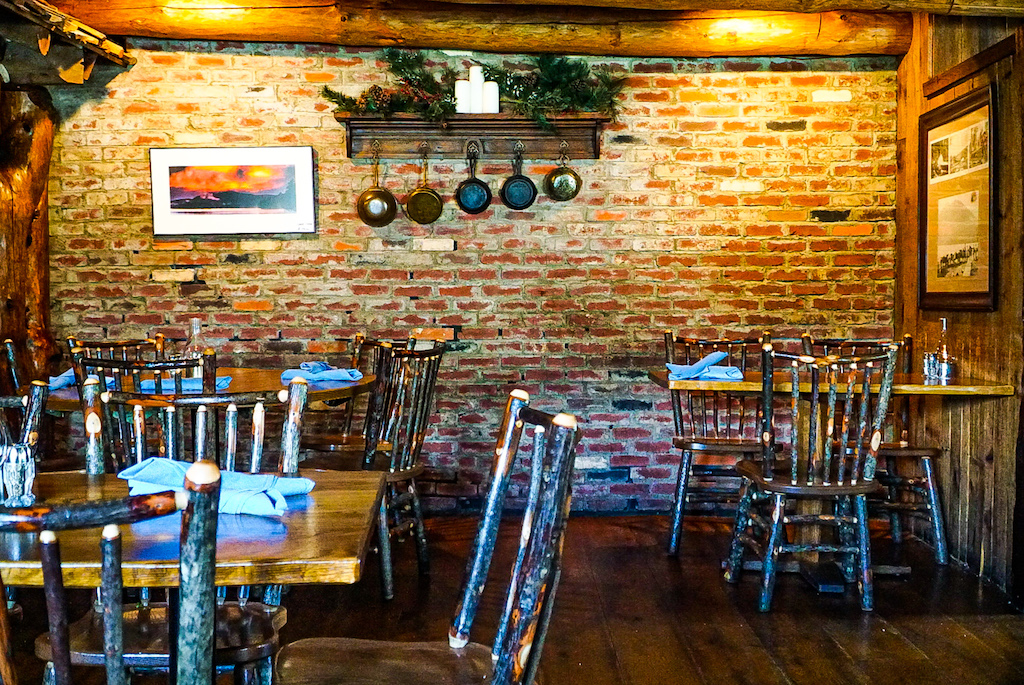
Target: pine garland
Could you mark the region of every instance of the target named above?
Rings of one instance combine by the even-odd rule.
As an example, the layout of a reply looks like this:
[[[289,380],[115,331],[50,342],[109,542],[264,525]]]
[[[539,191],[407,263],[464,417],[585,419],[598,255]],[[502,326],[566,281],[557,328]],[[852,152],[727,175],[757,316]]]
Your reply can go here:
[[[618,97],[625,83],[625,77],[615,77],[605,68],[600,68],[592,72],[586,62],[552,55],[541,55],[535,59],[535,69],[525,73],[515,73],[499,67],[484,66],[484,77],[498,82],[503,102],[510,104],[516,113],[529,117],[545,128],[552,128],[549,117],[560,114],[582,112],[600,112],[615,119],[618,111]]]
[[[549,117],[560,114],[582,112],[599,112],[615,118],[618,110],[618,97],[625,83],[624,77],[615,77],[605,67],[592,71],[586,62],[553,55],[543,55],[535,58],[535,69],[524,73],[483,64],[485,78],[498,82],[502,101],[516,113],[530,118],[546,129],[554,128]],[[373,84],[354,99],[324,85],[321,95],[336,105],[336,111],[387,117],[396,112],[412,113],[433,121],[442,121],[455,113],[455,70],[445,65],[437,77],[427,68],[425,56],[420,52],[387,48],[382,52],[390,71],[399,81],[398,87],[389,89]]]
[[[443,67],[439,76],[435,76],[427,69],[425,56],[421,53],[388,48],[383,51],[383,59],[388,62],[390,71],[400,80],[397,88],[383,88],[378,85],[370,86],[356,98],[345,95],[326,86],[322,88],[321,95],[336,105],[336,111],[387,116],[397,112],[405,112],[417,114],[428,120],[441,121],[455,113],[455,99],[454,95],[456,75],[451,67]]]

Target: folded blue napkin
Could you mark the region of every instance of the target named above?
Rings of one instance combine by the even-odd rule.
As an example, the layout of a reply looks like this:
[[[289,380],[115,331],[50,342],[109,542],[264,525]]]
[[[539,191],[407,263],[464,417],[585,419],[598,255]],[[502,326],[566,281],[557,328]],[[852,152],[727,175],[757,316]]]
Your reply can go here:
[[[198,393],[203,391],[203,379],[199,377],[187,377],[182,379],[182,393]],[[155,379],[143,379],[141,383],[140,393],[149,394],[155,393],[156,389]],[[232,376],[218,376],[216,379],[216,390],[222,390],[228,388],[232,380]],[[161,385],[162,394],[173,394],[175,390],[174,380],[165,378]]]
[[[709,354],[694,364],[690,365],[684,365],[665,363],[669,373],[669,380],[743,380],[743,374],[739,368],[728,366],[713,366],[719,361],[726,358],[727,354],[720,351],[716,351]]]
[[[55,390],[71,386],[75,384],[74,368],[70,368],[56,376],[49,376],[49,390]]]
[[[307,494],[314,488],[314,482],[306,478],[285,478],[270,474],[253,474],[222,471],[219,513],[270,516],[282,515],[289,508],[284,497]],[[168,489],[182,490],[186,471],[191,463],[156,457],[151,457],[122,471],[117,476],[128,481],[130,495],[145,494],[164,491]]]
[[[300,362],[299,369],[290,369],[283,372],[281,376],[281,383],[288,384],[292,378],[300,377],[310,381],[358,381],[364,376],[358,369],[340,369],[321,361]]]

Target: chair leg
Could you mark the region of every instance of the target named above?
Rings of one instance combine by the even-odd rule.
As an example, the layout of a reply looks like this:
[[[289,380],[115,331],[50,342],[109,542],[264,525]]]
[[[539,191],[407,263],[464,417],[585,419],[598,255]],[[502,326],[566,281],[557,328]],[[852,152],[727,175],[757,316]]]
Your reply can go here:
[[[673,555],[678,553],[682,531],[682,526],[688,489],[688,481],[693,461],[693,452],[689,450],[684,450],[681,457],[675,492],[670,536],[667,553]]]
[[[927,480],[926,484],[927,502],[929,509],[935,549],[936,562],[941,565],[948,565],[948,552],[946,538],[944,530],[944,518],[935,475],[933,462],[930,457],[923,457],[922,466]]]
[[[724,574],[725,582],[734,583],[738,582],[743,566],[744,545],[742,539],[743,534],[748,524],[748,519],[753,497],[753,488],[748,482],[744,481],[741,487],[741,495],[737,507],[728,557]]]
[[[429,575],[429,555],[428,544],[425,529],[422,509],[416,486],[415,479],[409,481],[408,488],[411,498],[411,503],[414,519],[414,531],[417,546],[418,568],[420,575]]]
[[[863,611],[873,611],[873,573],[871,567],[868,522],[867,500],[866,495],[858,495],[854,497],[855,512],[857,519],[857,532],[859,571],[858,584],[861,596],[861,607]]]
[[[854,526],[844,523],[840,523],[838,527],[838,534],[840,544],[847,547],[853,546],[857,539],[857,534]],[[857,554],[843,554],[842,557],[841,569],[846,582],[852,582],[854,575],[854,568]],[[837,517],[849,517],[853,515],[853,509],[849,497],[841,497],[835,501],[836,513]]]
[[[770,610],[776,578],[776,570],[781,542],[786,503],[785,495],[776,493],[773,497],[773,507],[770,526],[762,568],[762,585],[758,611],[765,612]]]
[[[272,685],[273,679],[273,657],[268,656],[258,661],[256,665],[258,685]]]
[[[894,544],[900,544],[903,540],[902,518],[903,514],[900,510],[895,508],[890,511],[890,535]],[[888,498],[891,502],[896,503],[900,501],[900,490],[897,485],[899,477],[897,461],[894,457],[888,460],[887,468],[888,472],[893,478],[893,485],[888,488]]]
[[[259,682],[259,671],[258,666],[254,661],[235,665],[233,671],[233,681],[234,685],[261,685]]]
[[[392,555],[388,517],[388,509],[386,501],[382,499],[378,516],[378,542],[382,583],[382,590],[385,600],[391,600],[394,596],[394,577],[392,563]]]

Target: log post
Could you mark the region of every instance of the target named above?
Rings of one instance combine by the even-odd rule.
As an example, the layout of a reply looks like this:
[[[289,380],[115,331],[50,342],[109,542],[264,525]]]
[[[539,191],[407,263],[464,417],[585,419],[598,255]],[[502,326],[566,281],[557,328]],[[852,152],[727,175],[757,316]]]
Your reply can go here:
[[[0,92],[0,337],[12,339],[21,357],[19,361],[29,380],[41,378],[49,372],[61,355],[50,329],[49,300],[48,198],[47,187],[57,116],[47,91],[41,87],[4,88]],[[0,389],[11,392],[9,377],[0,377]]]

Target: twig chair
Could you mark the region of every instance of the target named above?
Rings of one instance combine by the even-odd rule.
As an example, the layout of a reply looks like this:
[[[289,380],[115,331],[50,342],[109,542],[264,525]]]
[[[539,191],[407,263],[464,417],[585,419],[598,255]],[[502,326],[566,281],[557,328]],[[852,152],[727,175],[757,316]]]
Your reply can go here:
[[[847,581],[856,579],[861,598],[861,608],[866,611],[873,609],[873,589],[867,517],[867,497],[881,488],[874,475],[891,393],[898,346],[892,344],[884,353],[854,357],[819,357],[778,352],[768,342],[763,349],[763,406],[770,409],[763,412],[761,431],[762,445],[760,460],[741,460],[736,467],[743,479],[743,491],[737,510],[725,576],[728,582],[739,582],[745,547],[754,551],[763,562],[759,611],[770,611],[779,554],[815,552],[839,554]],[[837,535],[790,542],[784,527],[788,525],[832,528]],[[787,449],[776,444],[777,412],[785,410],[791,433]],[[774,407],[775,382],[790,381],[789,407]],[[794,509],[797,501],[819,502],[820,510]],[[801,390],[800,381],[808,383],[806,395]],[[821,381],[828,389],[821,393]]]
[[[98,592],[102,605],[102,636],[107,649],[101,653],[101,664],[105,665],[108,685],[128,685],[122,616],[121,543],[119,525],[167,515],[183,509],[179,599],[172,661],[179,685],[213,685],[214,621],[215,588],[214,584],[217,514],[220,474],[212,461],[193,464],[187,472],[183,493],[167,492],[109,500],[0,510],[0,531],[37,532],[39,536],[52,658],[43,681],[57,685],[71,685],[72,651],[61,562],[58,531],[101,527],[102,584]],[[0,673],[6,685],[17,685],[14,676],[0,659]],[[7,655],[9,631],[0,626],[1,651]],[[6,623],[6,612],[0,612],[0,624]]]
[[[282,648],[276,663],[277,685],[354,685],[358,683],[429,683],[436,685],[487,683],[503,685],[534,682],[559,580],[562,546],[569,507],[574,454],[580,434],[575,417],[567,414],[552,415],[530,408],[527,393],[516,389],[509,397],[495,446],[492,473],[480,523],[447,642],[408,643],[337,638],[314,638],[297,641]],[[469,641],[488,574],[505,497],[522,434],[532,432],[530,484],[519,547],[492,647]]]
[[[761,451],[756,428],[760,398],[724,390],[670,390],[675,432],[672,446],[682,451],[673,501],[668,553],[675,554],[679,551],[685,510],[688,502],[702,501],[734,504],[738,499],[739,480],[734,463],[743,458],[754,458]],[[767,339],[767,332],[758,338],[722,339],[695,339],[674,334],[670,329],[664,332],[665,362],[691,365],[713,352],[722,352],[727,355],[718,365],[735,367],[744,373],[758,370],[761,344]],[[691,491],[691,479],[695,478],[713,482],[695,491]],[[718,459],[710,462],[696,463],[697,454]]]
[[[884,496],[869,499],[869,510],[881,514],[889,521],[891,538],[894,544],[900,544],[904,537],[904,517],[918,517],[924,520],[931,533],[936,563],[943,565],[948,564],[948,551],[940,489],[934,465],[943,454],[941,447],[914,443],[917,433],[914,429],[909,395],[895,395],[890,402],[889,420],[891,431],[889,439],[880,445],[877,479],[884,487]],[[898,341],[833,338],[816,340],[806,333],[803,338],[803,348],[813,354],[836,354],[841,355],[877,353],[894,343],[898,345],[897,373],[910,375],[913,357],[913,337],[908,334]]]

